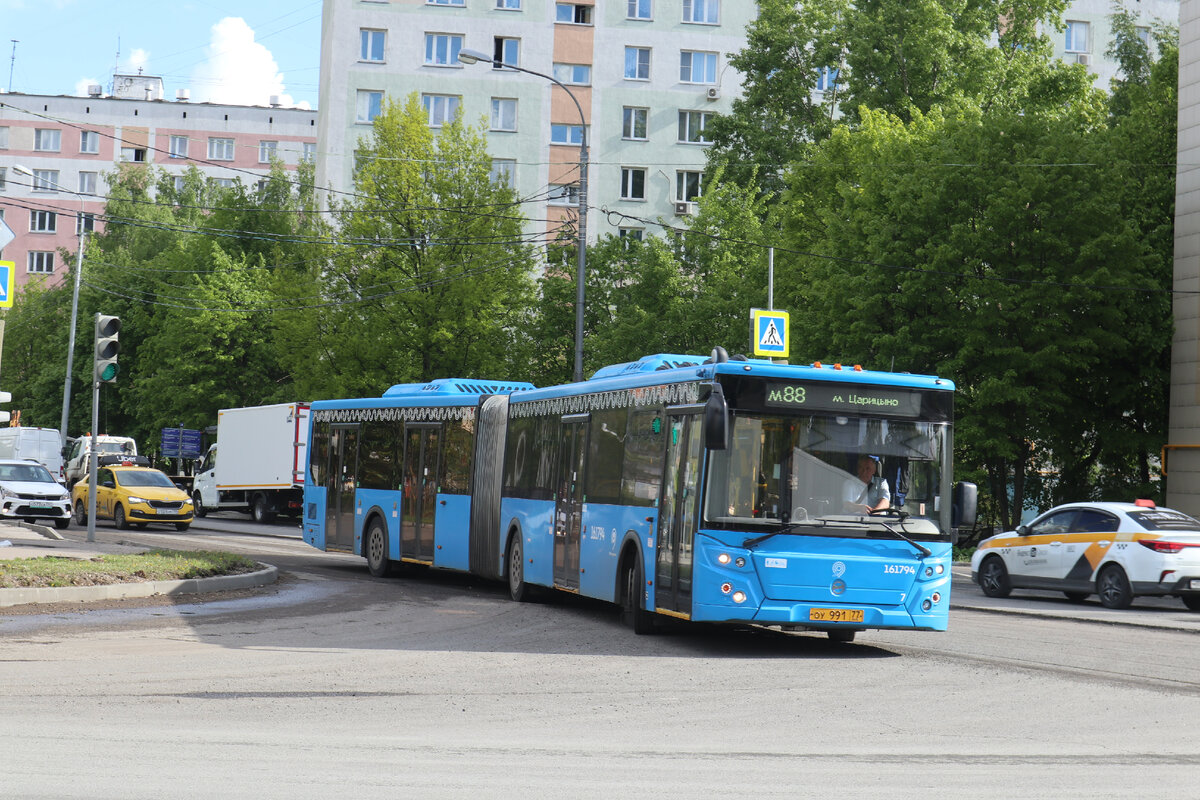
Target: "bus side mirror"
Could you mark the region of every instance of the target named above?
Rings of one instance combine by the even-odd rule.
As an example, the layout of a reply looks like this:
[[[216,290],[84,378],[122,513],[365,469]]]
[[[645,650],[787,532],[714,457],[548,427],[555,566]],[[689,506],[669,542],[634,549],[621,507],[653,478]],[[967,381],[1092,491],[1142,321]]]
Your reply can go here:
[[[725,450],[728,446],[728,407],[723,392],[722,386],[718,383],[714,383],[704,411],[704,427],[705,447],[711,450]]]
[[[977,511],[977,485],[967,482],[960,482],[954,485],[953,493],[951,521],[952,528],[973,527],[976,521]]]

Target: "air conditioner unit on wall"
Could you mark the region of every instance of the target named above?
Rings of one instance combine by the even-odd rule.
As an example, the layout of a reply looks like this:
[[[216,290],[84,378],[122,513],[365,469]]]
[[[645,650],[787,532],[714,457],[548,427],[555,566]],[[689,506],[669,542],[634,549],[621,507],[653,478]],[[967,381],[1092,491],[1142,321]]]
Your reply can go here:
[[[709,87],[706,92],[706,96],[707,100],[713,101],[720,98],[720,91],[718,87]]]
[[[675,216],[690,216],[693,212],[692,208],[693,206],[692,202],[681,201],[676,201],[674,204]]]
[[[1075,58],[1077,63],[1081,64],[1086,66],[1090,64],[1090,54],[1086,53],[1078,53]]]

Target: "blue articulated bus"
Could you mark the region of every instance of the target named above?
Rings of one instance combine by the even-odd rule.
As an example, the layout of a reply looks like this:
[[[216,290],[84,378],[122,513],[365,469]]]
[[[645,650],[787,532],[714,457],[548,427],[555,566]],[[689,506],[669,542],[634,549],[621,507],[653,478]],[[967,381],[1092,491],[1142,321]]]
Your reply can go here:
[[[824,631],[840,642],[867,628],[943,630],[947,627],[954,529],[975,519],[975,486],[952,483],[952,382],[932,376],[875,372],[835,365],[791,365],[734,357],[717,348],[710,357],[663,354],[601,369],[590,380],[542,389],[526,383],[455,379],[393,386],[379,398],[312,402],[309,463],[305,491],[304,539],[318,549],[362,554],[371,573],[380,577],[401,562],[462,571],[505,582],[514,601],[551,588],[615,603],[635,631],[648,634],[664,618]]]

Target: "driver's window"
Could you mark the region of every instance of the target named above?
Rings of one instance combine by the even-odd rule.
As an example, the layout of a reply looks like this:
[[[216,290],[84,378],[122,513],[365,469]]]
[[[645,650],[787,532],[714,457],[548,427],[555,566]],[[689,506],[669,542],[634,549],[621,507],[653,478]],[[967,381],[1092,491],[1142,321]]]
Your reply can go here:
[[[1075,510],[1070,510],[1051,515],[1031,526],[1031,530],[1034,535],[1059,534],[1068,532],[1077,513]]]
[[[110,470],[101,470],[98,476],[98,483],[103,486],[111,488],[115,486],[113,475]]]

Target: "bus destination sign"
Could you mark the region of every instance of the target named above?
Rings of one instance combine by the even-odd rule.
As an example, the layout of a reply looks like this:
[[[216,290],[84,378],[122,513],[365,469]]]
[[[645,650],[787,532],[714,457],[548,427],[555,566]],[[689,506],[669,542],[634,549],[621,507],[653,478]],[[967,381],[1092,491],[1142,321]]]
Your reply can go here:
[[[774,382],[767,382],[766,387],[765,405],[769,407],[799,409],[820,410],[844,413],[871,413],[917,419],[921,414],[922,398],[921,392],[871,387],[861,387],[850,385],[809,384]]]

